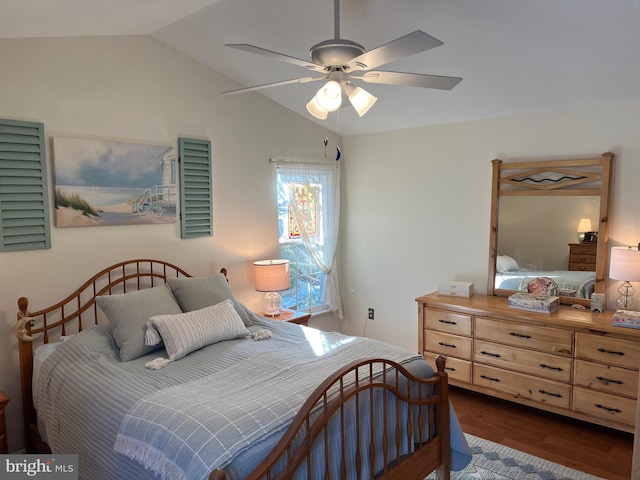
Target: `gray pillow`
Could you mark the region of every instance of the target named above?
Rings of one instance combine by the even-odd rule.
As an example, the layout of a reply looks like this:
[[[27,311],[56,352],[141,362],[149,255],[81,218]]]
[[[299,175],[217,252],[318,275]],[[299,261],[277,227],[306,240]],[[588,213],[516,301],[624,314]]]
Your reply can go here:
[[[251,326],[252,323],[243,307],[235,298],[226,278],[222,273],[210,276],[202,277],[176,278],[168,278],[167,283],[183,312],[187,312],[218,304],[224,300],[229,299],[233,302],[234,308],[246,326]]]
[[[216,305],[180,314],[152,316],[147,325],[148,329],[156,329],[160,336],[147,336],[147,344],[155,342],[160,343],[160,337],[164,343],[170,361],[175,361],[198,349],[211,344],[233,339],[248,337],[250,333],[235,310],[232,301],[228,299]]]
[[[170,289],[165,285],[122,294],[108,295],[96,297],[96,302],[105,314],[109,322],[113,336],[120,350],[120,361],[129,361],[144,355],[161,347],[163,345],[145,346],[145,339],[146,325],[151,316],[165,314],[178,314],[183,313],[172,295]]]

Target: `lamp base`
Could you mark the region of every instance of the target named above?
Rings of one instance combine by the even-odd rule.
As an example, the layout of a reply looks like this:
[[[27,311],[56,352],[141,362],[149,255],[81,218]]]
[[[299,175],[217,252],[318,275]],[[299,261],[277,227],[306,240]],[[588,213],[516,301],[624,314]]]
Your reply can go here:
[[[633,310],[634,304],[632,296],[634,292],[631,284],[627,280],[618,288],[618,292],[620,295],[616,300],[616,307],[620,310]]]
[[[263,298],[263,309],[265,316],[269,316],[274,317],[279,315],[281,311],[281,305],[282,297],[276,292],[267,292]]]

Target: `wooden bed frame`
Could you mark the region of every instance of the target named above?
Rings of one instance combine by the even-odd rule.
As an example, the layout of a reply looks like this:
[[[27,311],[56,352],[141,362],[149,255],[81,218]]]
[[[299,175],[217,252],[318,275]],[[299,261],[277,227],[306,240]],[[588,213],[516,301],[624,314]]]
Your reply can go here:
[[[417,378],[397,363],[378,358],[361,360],[345,366],[325,380],[306,401],[274,449],[246,480],[290,479],[302,465],[310,469],[311,448],[315,440],[327,434],[326,426],[331,418],[340,423],[344,438],[345,425],[343,414],[348,402],[356,408],[356,433],[360,430],[360,419],[371,412],[358,412],[361,398],[385,402],[390,393],[396,398],[395,417],[400,418],[400,404],[407,404],[412,412],[416,410],[415,419],[410,414],[406,429],[414,447],[409,454],[399,455],[403,441],[399,428],[392,432],[381,431],[384,445],[395,445],[395,449],[383,448],[383,464],[387,466],[374,478],[389,479],[422,479],[436,469],[441,479],[450,479],[451,455],[449,429],[449,404],[447,375],[445,371],[445,357],[437,357],[437,374],[428,379]],[[70,335],[98,322],[98,309],[95,298],[100,295],[132,291],[159,285],[172,277],[191,277],[186,271],[170,263],[149,259],[135,259],[118,263],[106,268],[94,275],[68,297],[52,306],[32,313],[28,311],[28,300],[22,296],[18,301],[18,319],[15,330],[19,345],[26,450],[51,454],[49,446],[42,439],[37,429],[37,418],[32,396],[32,384],[34,344],[48,343],[61,335]],[[348,476],[344,447],[339,451],[326,441],[323,459],[339,458],[341,467],[341,478],[360,478],[360,474]],[[361,471],[363,454],[358,440],[355,462],[357,474]],[[227,478],[224,470],[216,469],[209,476],[209,480],[223,480]],[[292,447],[293,438],[303,435],[303,440],[297,448]],[[271,473],[273,466],[280,463],[280,471],[284,462],[285,468],[276,475]],[[384,425],[393,413],[384,408]],[[416,439],[421,436],[414,426],[429,437]],[[433,393],[427,397],[424,385]],[[375,395],[382,389],[387,395]],[[376,451],[373,444],[368,451]]]

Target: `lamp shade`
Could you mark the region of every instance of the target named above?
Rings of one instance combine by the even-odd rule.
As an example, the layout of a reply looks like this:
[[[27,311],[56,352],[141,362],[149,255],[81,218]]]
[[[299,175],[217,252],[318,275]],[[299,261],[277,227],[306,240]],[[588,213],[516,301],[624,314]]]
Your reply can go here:
[[[631,281],[635,282],[640,281],[640,250],[629,247],[613,247],[611,250],[610,260],[609,277],[614,280]]]
[[[328,112],[336,111],[342,104],[342,86],[336,81],[330,80],[318,90],[316,96],[317,104]]]
[[[377,97],[372,95],[360,87],[354,87],[348,83],[345,87],[350,102],[360,117],[364,115],[373,105],[377,101]]]
[[[318,103],[316,95],[307,103],[306,108],[309,113],[318,119],[323,120],[327,118],[328,114],[327,110],[323,109]]]
[[[266,260],[254,262],[254,272],[255,290],[263,292],[273,292],[287,290],[290,286],[290,264],[289,260],[283,259],[278,259],[274,260]]]
[[[577,231],[582,233],[587,232],[591,232],[592,230],[591,220],[587,218],[582,218],[584,219],[581,219],[578,226]]]

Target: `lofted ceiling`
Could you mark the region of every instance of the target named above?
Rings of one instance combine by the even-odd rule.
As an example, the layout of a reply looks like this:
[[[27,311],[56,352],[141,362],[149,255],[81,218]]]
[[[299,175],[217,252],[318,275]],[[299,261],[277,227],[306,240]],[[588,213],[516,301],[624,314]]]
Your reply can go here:
[[[379,99],[372,109],[360,119],[350,106],[329,114],[327,121],[317,120],[307,113],[304,107],[322,83],[291,84],[241,95],[263,95],[341,135],[354,135],[421,126],[640,101],[640,1],[631,0],[342,0],[340,36],[363,45],[367,51],[420,28],[445,44],[441,46],[380,67],[384,70],[464,77],[462,82],[451,91],[369,84],[360,84]],[[313,75],[301,67],[223,46],[227,43],[247,43],[307,61],[310,46],[334,37],[333,0],[0,0],[0,38],[126,35],[148,35],[239,82],[232,89]]]

